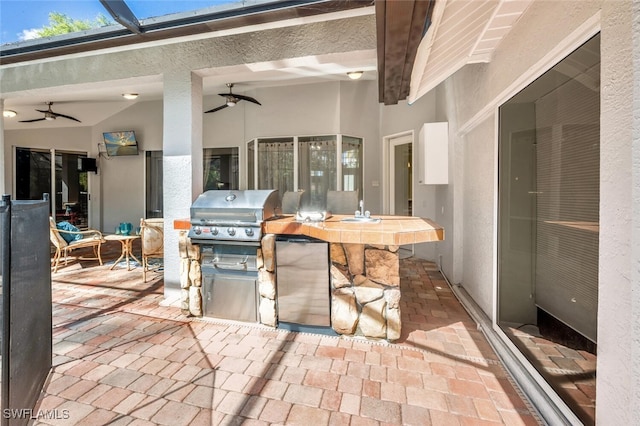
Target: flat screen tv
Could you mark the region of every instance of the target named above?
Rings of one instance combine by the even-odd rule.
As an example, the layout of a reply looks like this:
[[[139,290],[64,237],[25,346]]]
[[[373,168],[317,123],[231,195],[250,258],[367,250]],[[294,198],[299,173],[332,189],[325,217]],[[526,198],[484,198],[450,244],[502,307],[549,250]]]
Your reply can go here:
[[[103,137],[106,149],[106,153],[110,157],[132,155],[138,155],[138,145],[134,131],[121,131],[117,132],[104,132]]]
[[[78,171],[81,172],[92,172],[97,173],[97,162],[95,158],[82,157],[78,157]]]

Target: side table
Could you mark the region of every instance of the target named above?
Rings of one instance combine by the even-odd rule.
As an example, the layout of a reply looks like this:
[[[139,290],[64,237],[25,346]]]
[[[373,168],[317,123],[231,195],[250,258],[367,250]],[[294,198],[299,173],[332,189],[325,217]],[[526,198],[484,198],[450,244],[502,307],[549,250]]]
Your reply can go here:
[[[138,258],[133,254],[132,247],[133,241],[141,237],[138,235],[130,235],[110,234],[103,237],[108,241],[118,241],[122,244],[122,249],[120,257],[114,262],[110,269],[112,270],[119,262],[119,261],[126,257],[127,270],[131,270],[130,265],[130,257],[135,260],[140,264],[142,264]]]

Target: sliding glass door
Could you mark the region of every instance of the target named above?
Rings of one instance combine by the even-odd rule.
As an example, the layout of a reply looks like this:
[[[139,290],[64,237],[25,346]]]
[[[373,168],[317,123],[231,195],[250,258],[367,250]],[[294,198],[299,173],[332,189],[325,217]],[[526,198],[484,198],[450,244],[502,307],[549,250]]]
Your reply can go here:
[[[58,151],[54,150],[42,150],[27,148],[16,148],[15,181],[15,194],[17,200],[37,200],[42,199],[44,193],[50,193],[51,214],[58,221],[67,221],[80,228],[88,228],[89,206],[88,172],[81,171],[80,158],[86,158],[86,153]]]

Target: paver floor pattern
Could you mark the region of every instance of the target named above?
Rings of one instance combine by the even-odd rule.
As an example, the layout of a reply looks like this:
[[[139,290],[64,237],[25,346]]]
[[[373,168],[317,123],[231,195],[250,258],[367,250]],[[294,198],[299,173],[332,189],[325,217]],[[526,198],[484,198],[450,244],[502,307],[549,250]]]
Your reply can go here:
[[[403,336],[395,343],[276,330],[257,325],[185,317],[177,307],[163,306],[163,283],[161,277],[143,284],[141,270],[128,271],[122,268],[72,263],[53,276],[53,368],[36,410],[41,425],[256,425],[279,424],[333,425],[482,425],[486,424],[531,425],[540,423],[512,384],[496,356],[432,263],[410,257],[401,261]]]

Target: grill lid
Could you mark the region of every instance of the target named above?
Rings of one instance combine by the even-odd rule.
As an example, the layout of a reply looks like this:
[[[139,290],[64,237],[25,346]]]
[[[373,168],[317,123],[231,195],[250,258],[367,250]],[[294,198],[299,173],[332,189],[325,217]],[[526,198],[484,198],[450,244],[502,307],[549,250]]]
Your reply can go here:
[[[229,191],[217,190],[210,190],[199,195],[192,205],[192,208],[221,209],[227,209],[231,208],[238,209],[261,209],[274,211],[279,205],[278,190],[233,190]]]
[[[188,236],[193,239],[200,240],[225,240],[248,241],[259,241],[262,235],[261,226],[263,221],[278,215],[281,210],[278,190],[235,190],[229,191],[211,190],[205,192],[197,197],[190,209],[192,226]]]

